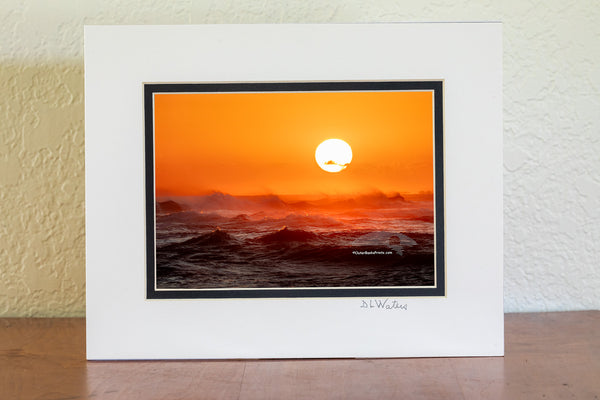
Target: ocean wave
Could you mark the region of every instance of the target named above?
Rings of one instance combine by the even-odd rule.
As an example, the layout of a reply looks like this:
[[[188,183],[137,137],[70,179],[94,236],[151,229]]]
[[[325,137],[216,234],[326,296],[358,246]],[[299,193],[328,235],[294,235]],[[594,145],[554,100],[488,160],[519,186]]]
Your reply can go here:
[[[290,214],[279,220],[287,226],[311,226],[329,228],[339,227],[344,225],[343,223],[336,219],[329,216],[322,215],[308,214],[298,214],[294,213]]]
[[[165,215],[157,215],[157,223],[164,224],[176,224],[199,225],[212,225],[217,224],[226,220],[226,218],[216,213],[199,213],[195,211],[182,211]]]
[[[158,202],[156,204],[156,211],[157,215],[166,215],[179,212],[184,211],[185,209],[182,205],[174,201],[170,200],[166,201]]]
[[[312,232],[306,231],[301,229],[295,230],[290,229],[286,226],[276,232],[270,233],[262,236],[257,239],[259,242],[268,244],[273,243],[307,242],[318,239],[318,235]]]
[[[233,246],[231,245],[238,246],[241,242],[232,235],[218,228],[215,229],[215,230],[195,236],[182,242],[170,244],[157,249],[163,251],[179,251],[192,250],[207,246],[212,247],[217,246],[222,247]]]
[[[417,242],[411,238],[399,232],[381,231],[376,232],[371,232],[361,236],[352,242],[352,245],[357,247],[364,246],[381,246],[389,248],[395,251],[397,254],[402,255],[405,247],[409,247],[417,245]]]
[[[229,194],[220,192],[214,192],[208,195],[191,197],[187,199],[191,207],[195,209],[206,210],[235,210],[239,211],[244,210],[249,211],[253,210],[256,211],[274,209],[284,209],[289,206],[276,195],[239,196]]]
[[[250,219],[247,214],[238,214],[238,215],[232,218],[230,218],[230,222],[239,222],[243,223],[244,222],[248,222]]]

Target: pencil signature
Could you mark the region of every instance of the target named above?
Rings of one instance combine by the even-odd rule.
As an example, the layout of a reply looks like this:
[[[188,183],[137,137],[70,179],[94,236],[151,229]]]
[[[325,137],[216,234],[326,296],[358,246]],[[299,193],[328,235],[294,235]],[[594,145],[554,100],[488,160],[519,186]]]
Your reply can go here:
[[[400,303],[398,300],[392,300],[387,298],[385,299],[377,299],[361,300],[360,308],[367,309],[373,309],[394,310],[402,310],[407,311],[408,305]]]

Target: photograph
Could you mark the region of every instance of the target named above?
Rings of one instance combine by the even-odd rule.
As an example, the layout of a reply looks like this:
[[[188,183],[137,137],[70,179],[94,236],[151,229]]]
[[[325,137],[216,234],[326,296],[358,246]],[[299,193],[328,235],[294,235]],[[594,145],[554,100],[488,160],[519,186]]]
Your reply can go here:
[[[148,297],[248,297],[359,296],[363,294],[376,295],[381,288],[384,295],[444,295],[443,144],[442,81],[397,81],[389,82],[297,82],[281,83],[145,84]]]

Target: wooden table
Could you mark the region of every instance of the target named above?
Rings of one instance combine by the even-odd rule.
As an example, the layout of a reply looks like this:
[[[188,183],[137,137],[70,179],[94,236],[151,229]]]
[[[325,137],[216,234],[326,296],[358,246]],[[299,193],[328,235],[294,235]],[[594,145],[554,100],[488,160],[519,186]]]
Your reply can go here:
[[[317,399],[325,398],[338,399],[600,399],[600,311],[518,314],[506,314],[506,356],[493,358],[366,359],[189,361],[154,361],[86,362],[85,357],[85,319],[0,319],[0,399],[44,399],[51,400],[102,399]]]

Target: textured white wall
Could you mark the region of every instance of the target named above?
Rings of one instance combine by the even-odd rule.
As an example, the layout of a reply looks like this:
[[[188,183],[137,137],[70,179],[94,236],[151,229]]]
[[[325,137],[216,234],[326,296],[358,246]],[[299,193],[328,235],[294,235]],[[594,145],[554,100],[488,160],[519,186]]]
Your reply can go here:
[[[69,0],[0,0],[0,243],[0,316],[81,316],[85,314],[83,103],[83,24],[317,23],[423,21],[502,21],[504,25],[504,95],[505,311],[600,309],[600,272],[600,113],[600,7],[597,0],[416,1],[364,0],[225,1],[177,0],[173,1]]]

